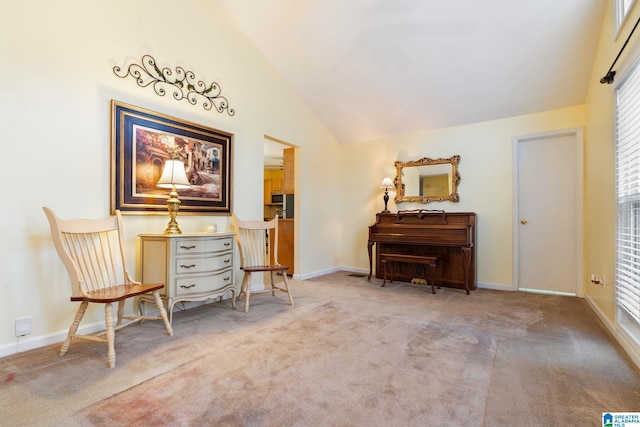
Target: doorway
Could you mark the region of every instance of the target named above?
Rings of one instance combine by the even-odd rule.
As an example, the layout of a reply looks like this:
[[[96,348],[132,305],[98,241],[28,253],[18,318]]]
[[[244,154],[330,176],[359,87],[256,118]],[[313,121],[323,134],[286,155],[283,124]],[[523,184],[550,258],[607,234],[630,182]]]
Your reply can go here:
[[[270,220],[278,216],[278,238],[277,259],[280,264],[288,267],[286,273],[292,276],[295,271],[295,262],[297,226],[296,221],[297,217],[295,208],[297,201],[295,178],[295,157],[296,147],[278,139],[265,135],[264,140],[264,189],[263,193],[264,205],[264,220]],[[274,261],[272,252],[272,262]]]
[[[513,137],[514,221],[514,286],[517,290],[583,297],[583,140],[582,129],[578,128],[517,137]]]

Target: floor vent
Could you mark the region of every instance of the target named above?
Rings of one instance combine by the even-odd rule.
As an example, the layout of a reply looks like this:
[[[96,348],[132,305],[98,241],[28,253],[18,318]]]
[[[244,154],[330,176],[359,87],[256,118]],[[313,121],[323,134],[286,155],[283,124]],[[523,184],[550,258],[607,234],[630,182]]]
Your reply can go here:
[[[351,273],[347,275],[351,277],[362,278],[366,276],[366,274],[360,273],[359,273]]]

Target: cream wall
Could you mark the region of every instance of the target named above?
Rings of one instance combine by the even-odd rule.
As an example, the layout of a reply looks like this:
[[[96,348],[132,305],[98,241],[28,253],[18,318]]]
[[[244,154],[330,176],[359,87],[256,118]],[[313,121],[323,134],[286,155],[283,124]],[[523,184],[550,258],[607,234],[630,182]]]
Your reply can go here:
[[[97,217],[109,214],[110,172],[109,99],[115,99],[234,133],[234,211],[244,217],[262,216],[262,143],[265,134],[298,146],[296,157],[296,223],[297,271],[302,278],[341,268],[367,270],[367,229],[383,206],[381,179],[396,174],[392,161],[461,155],[460,203],[440,203],[426,207],[478,212],[478,281],[486,286],[512,287],[512,136],[585,126],[586,278],[592,272],[613,279],[615,210],[613,195],[613,93],[610,86],[598,84],[624,40],[613,41],[609,4],[593,72],[586,105],[412,135],[339,145],[325,127],[229,20],[216,2],[205,0],[185,0],[176,12],[175,3],[165,0],[117,0],[106,2],[24,0],[5,4],[0,19],[0,131],[4,162],[0,172],[4,186],[5,207],[0,233],[0,355],[27,348],[37,342],[59,340],[76,309],[68,300],[68,278],[52,247],[47,223],[40,206],[49,205],[63,217]],[[191,69],[203,80],[219,82],[237,115],[231,117],[155,94],[151,88],[139,88],[131,78],[118,79],[111,67],[138,61],[145,52],[153,55],[161,65]],[[136,234],[165,230],[166,216],[125,216],[125,225],[130,264],[136,260]],[[614,320],[614,287],[597,288],[587,284],[586,295],[609,320]],[[217,223],[219,229],[229,228],[228,216],[179,216],[184,231],[202,230],[207,223]],[[25,316],[33,316],[33,334],[18,343],[14,335],[14,319]],[[637,5],[621,34],[625,37],[639,14]],[[94,309],[87,314],[88,322],[102,322],[102,311]],[[408,204],[397,206],[391,200],[390,210],[424,207]]]
[[[512,138],[516,136],[585,126],[585,115],[583,105],[558,110],[479,123],[412,135],[400,136],[346,145],[343,149],[344,182],[350,186],[343,202],[343,243],[345,247],[343,264],[358,269],[368,269],[367,242],[368,230],[367,226],[375,222],[375,214],[383,209],[383,190],[378,187],[384,177],[395,177],[394,161],[416,160],[425,157],[436,158],[460,155],[459,171],[462,178],[458,188],[461,201],[424,204],[402,203],[396,206],[393,202],[393,192],[388,206],[391,211],[422,208],[477,213],[477,279],[480,285],[502,289],[512,289],[513,251],[512,212],[513,208],[512,169]]]
[[[110,145],[109,100],[114,99],[234,133],[234,211],[241,217],[262,217],[263,143],[265,134],[298,145],[297,166],[305,173],[299,175],[296,188],[299,201],[297,229],[301,245],[296,270],[304,274],[331,269],[337,265],[340,211],[335,189],[340,187],[340,162],[321,162],[317,159],[339,159],[340,147],[325,127],[238,30],[215,1],[117,0],[90,3],[82,0],[59,0],[52,2],[27,0],[5,3],[0,18],[0,111],[3,166],[0,170],[4,189],[5,204],[0,232],[0,356],[48,340],[59,342],[77,307],[69,302],[68,278],[52,246],[48,225],[40,206],[50,206],[62,217],[101,217],[109,214],[110,174]],[[206,82],[218,81],[236,114],[232,117],[153,93],[152,87],[139,88],[131,77],[122,80],[114,75],[111,67],[138,62],[145,53],[153,55],[161,66],[182,66]],[[168,220],[166,216],[125,216],[124,222],[129,262],[135,267],[138,233],[162,232]],[[182,231],[202,231],[207,223],[217,223],[220,230],[230,227],[228,216],[178,216]],[[33,333],[17,342],[14,336],[14,319],[25,316],[33,316]],[[96,308],[87,313],[86,322],[103,322],[103,310]],[[330,200],[334,209],[325,209]]]
[[[586,220],[585,224],[586,264],[585,269],[589,278],[591,273],[606,277],[605,287],[597,286],[587,281],[586,288],[587,297],[612,324],[615,320],[615,290],[614,283],[615,261],[615,227],[616,219],[614,166],[615,168],[615,98],[614,85],[599,84],[600,78],[605,75],[640,15],[640,6],[636,4],[620,33],[620,37],[614,41],[614,32],[611,1],[609,1],[600,36],[597,54],[591,76],[586,105],[587,127],[585,135],[586,142],[585,159],[585,210]],[[640,34],[635,33],[613,70],[621,71],[625,64],[625,60],[633,50],[638,48]],[[619,82],[621,77],[620,71],[614,82]]]

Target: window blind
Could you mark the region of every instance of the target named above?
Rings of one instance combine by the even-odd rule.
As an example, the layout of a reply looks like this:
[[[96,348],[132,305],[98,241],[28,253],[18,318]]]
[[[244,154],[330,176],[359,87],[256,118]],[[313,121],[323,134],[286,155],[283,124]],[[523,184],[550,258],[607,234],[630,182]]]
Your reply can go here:
[[[616,246],[616,304],[627,314],[640,326],[640,67],[637,61],[616,90],[616,185],[617,207]]]

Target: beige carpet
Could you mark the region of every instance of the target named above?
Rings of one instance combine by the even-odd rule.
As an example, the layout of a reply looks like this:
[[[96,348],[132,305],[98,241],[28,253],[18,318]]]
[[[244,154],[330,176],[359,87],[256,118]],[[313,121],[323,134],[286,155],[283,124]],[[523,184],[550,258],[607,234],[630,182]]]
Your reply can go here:
[[[117,334],[117,368],[106,369],[106,347],[97,343],[74,342],[67,356],[57,357],[57,345],[0,359],[0,375],[5,379],[0,388],[0,416],[7,425],[302,426],[499,426],[599,425],[602,411],[640,411],[640,373],[610,337],[583,299],[478,289],[467,297],[462,290],[443,289],[433,296],[428,289],[395,282],[381,289],[378,281],[371,281],[342,272],[307,281],[292,281],[296,308],[287,305],[286,295],[255,295],[250,312],[232,311],[227,301],[176,313],[174,320],[175,337],[167,337],[158,321],[126,329]]]

